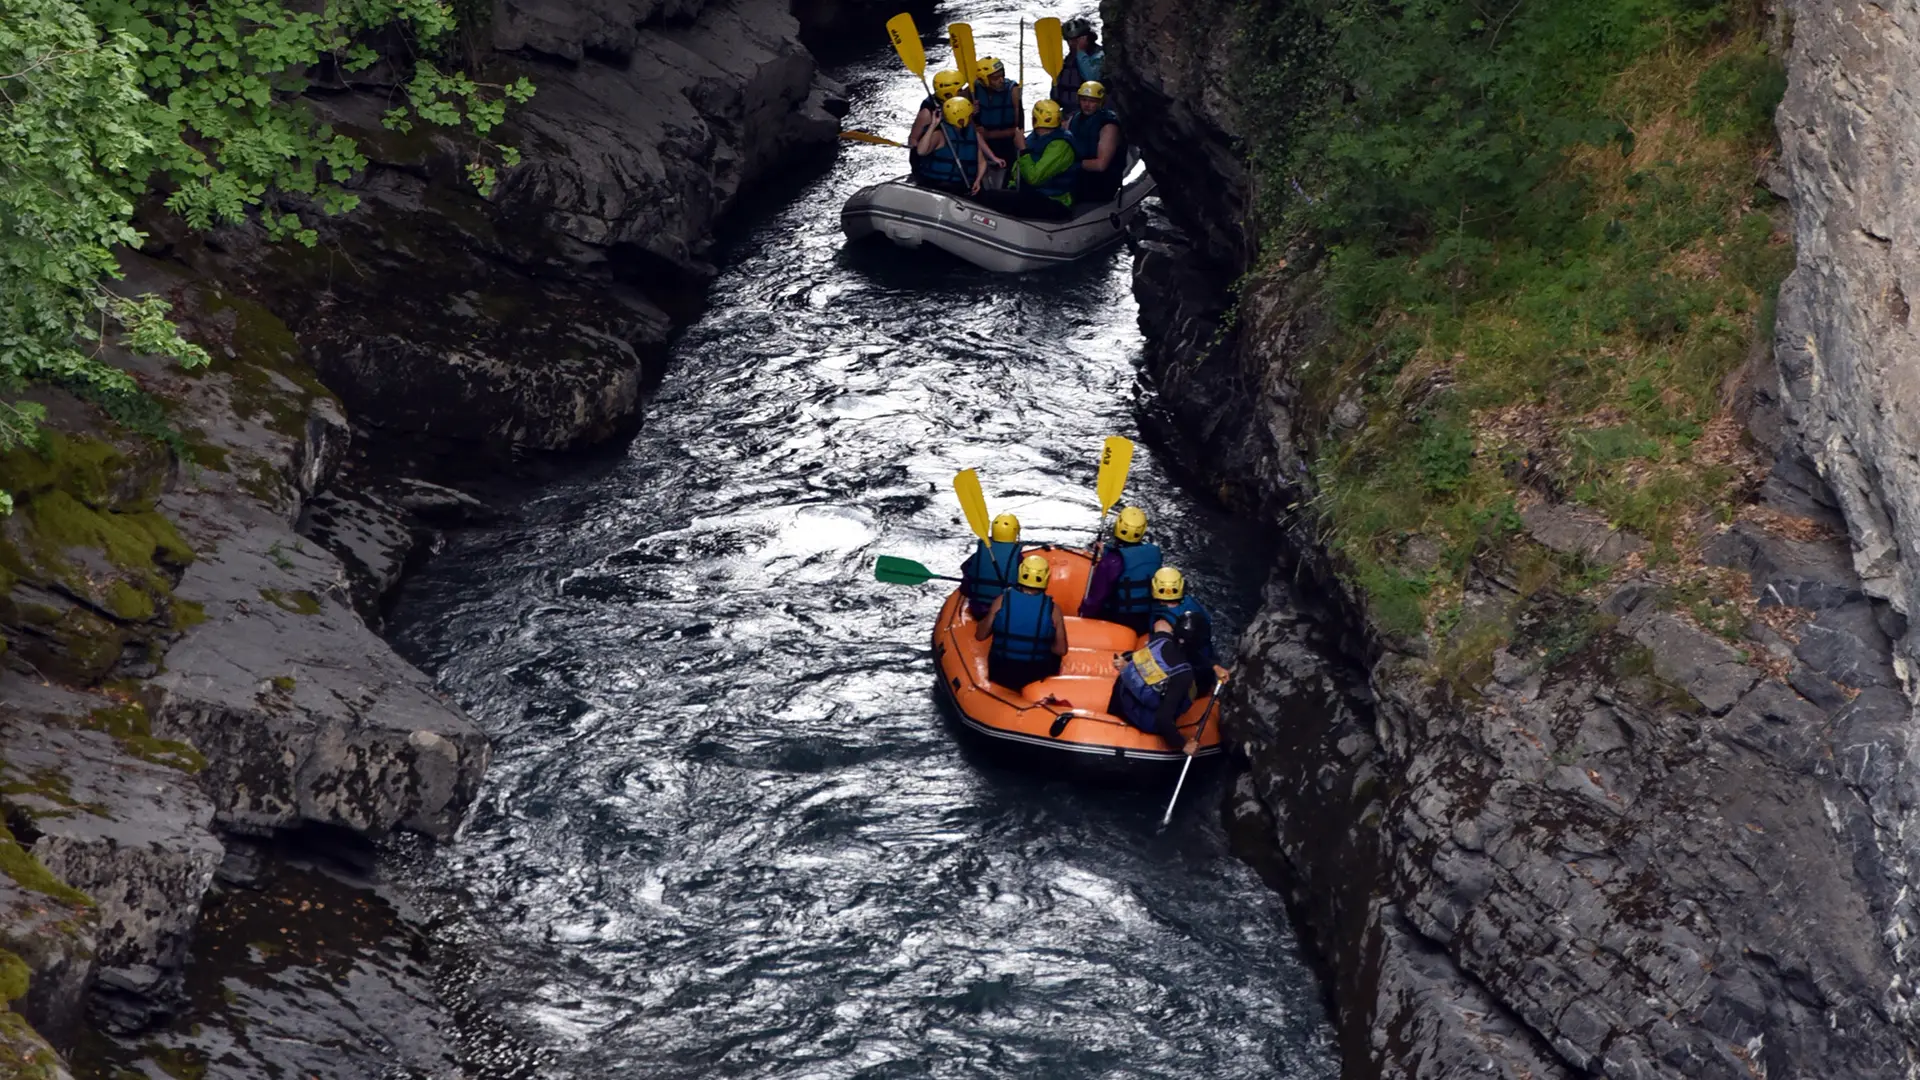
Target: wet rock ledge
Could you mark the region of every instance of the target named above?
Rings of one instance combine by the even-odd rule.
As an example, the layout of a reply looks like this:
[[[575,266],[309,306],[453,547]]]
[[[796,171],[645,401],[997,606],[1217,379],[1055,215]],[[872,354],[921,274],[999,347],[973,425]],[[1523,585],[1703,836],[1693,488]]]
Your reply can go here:
[[[1787,202],[1798,263],[1783,292],[1772,351],[1752,359],[1732,392],[1758,472],[1753,498],[1699,552],[1745,619],[1731,634],[1711,633],[1638,557],[1641,540],[1548,495],[1522,507],[1528,541],[1598,568],[1606,586],[1530,612],[1486,666],[1447,685],[1422,647],[1373,623],[1298,511],[1313,495],[1306,462],[1315,418],[1302,403],[1298,367],[1328,331],[1312,254],[1243,282],[1231,320],[1229,287],[1252,265],[1242,229],[1252,199],[1229,76],[1211,43],[1231,39],[1245,5],[1110,5],[1116,92],[1163,180],[1164,214],[1139,236],[1135,282],[1150,343],[1142,408],[1197,480],[1283,535],[1287,552],[1240,647],[1244,668],[1223,715],[1249,766],[1229,801],[1241,848],[1285,895],[1324,966],[1349,1077],[1881,1078],[1913,1075],[1920,1053],[1913,984],[1915,785],[1912,739],[1913,467],[1920,441],[1908,418],[1920,353],[1908,315],[1920,205],[1900,180],[1920,141],[1920,117],[1898,88],[1914,85],[1914,6],[1792,3],[1787,95],[1776,120],[1784,152],[1765,179]],[[1508,569],[1475,578],[1462,608],[1511,610],[1536,587]]]
[[[314,88],[312,108],[361,139],[372,165],[353,185],[364,201],[352,215],[323,222],[317,248],[274,246],[247,228],[192,235],[156,217],[146,249],[123,255],[130,288],[169,295],[186,332],[216,357],[210,369],[186,374],[135,355],[113,356],[165,407],[166,419],[36,389],[52,418],[44,445],[0,457],[0,480],[18,506],[0,525],[0,976],[0,1056],[24,1075],[65,1076],[59,1052],[84,1044],[82,1074],[253,1076],[326,1067],[461,1076],[443,1013],[390,918],[340,914],[388,908],[337,883],[368,841],[401,832],[451,839],[484,777],[487,739],[375,633],[381,600],[434,527],[494,512],[425,474],[449,456],[499,462],[520,451],[584,447],[632,428],[670,333],[700,308],[714,227],[755,184],[834,147],[840,89],[819,75],[787,0],[501,0],[465,38],[472,63],[490,80],[529,74],[539,91],[500,134],[526,157],[485,200],[461,179],[470,147],[427,129],[403,137],[378,126],[390,87],[378,65],[361,82]],[[297,953],[364,998],[354,1016],[280,1042],[231,1030],[194,1041],[163,1029],[187,989],[245,1007],[254,991],[188,969],[204,949],[279,970]],[[359,946],[390,937],[401,958],[377,978]],[[296,837],[322,860],[281,871],[273,853]],[[842,26],[864,4],[805,4],[809,16]],[[241,926],[265,926],[286,941],[233,942]]]

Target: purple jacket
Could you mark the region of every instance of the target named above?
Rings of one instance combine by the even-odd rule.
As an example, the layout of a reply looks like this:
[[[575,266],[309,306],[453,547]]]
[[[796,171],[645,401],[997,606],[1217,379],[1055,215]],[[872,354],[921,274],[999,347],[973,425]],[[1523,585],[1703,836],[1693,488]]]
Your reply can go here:
[[[1086,597],[1080,608],[1082,616],[1097,617],[1097,613],[1104,609],[1114,590],[1123,568],[1123,560],[1115,548],[1109,544],[1092,572]]]

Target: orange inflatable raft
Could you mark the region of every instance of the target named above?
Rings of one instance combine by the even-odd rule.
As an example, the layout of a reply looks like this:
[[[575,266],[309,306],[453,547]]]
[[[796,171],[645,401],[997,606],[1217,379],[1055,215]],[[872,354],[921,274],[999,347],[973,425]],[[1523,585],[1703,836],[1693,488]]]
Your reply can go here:
[[[1052,569],[1047,591],[1064,616],[1069,648],[1058,675],[1015,689],[988,681],[988,657],[991,641],[975,639],[977,624],[958,589],[949,596],[934,627],[933,646],[940,696],[955,719],[967,730],[1021,757],[1040,757],[1101,772],[1158,774],[1185,761],[1185,754],[1158,735],[1145,733],[1106,711],[1116,679],[1113,655],[1142,647],[1145,637],[1120,624],[1077,616],[1093,563],[1087,551],[1056,547],[1034,547],[1024,553],[1044,555]],[[1211,695],[1195,699],[1179,720],[1180,731],[1187,736],[1200,728],[1200,757],[1220,754],[1219,717]]]

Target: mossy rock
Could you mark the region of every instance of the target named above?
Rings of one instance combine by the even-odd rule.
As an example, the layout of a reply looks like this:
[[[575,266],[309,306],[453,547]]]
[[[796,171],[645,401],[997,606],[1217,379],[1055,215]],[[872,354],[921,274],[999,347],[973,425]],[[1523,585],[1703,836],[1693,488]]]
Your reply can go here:
[[[118,705],[102,707],[91,712],[82,726],[109,734],[131,755],[146,761],[191,773],[197,773],[205,768],[206,760],[196,748],[185,742],[160,738],[153,735],[149,716],[144,706],[136,702],[125,702]]]
[[[58,879],[27,850],[19,844],[5,824],[0,822],[0,872],[24,889],[47,896],[59,903],[78,910],[91,909],[95,904],[89,896]]]
[[[46,1080],[67,1074],[55,1052],[22,1015],[9,1011],[0,1011],[0,1056],[6,1060],[5,1075],[11,1080]]]
[[[132,636],[125,626],[78,604],[61,609],[33,602],[14,603],[8,598],[0,598],[0,628],[8,631],[10,649],[47,676],[78,684],[90,684],[106,676],[119,660]]]
[[[118,618],[129,621],[144,621],[152,618],[156,612],[154,600],[150,594],[123,581],[115,581],[106,590],[106,598],[109,610]]]
[[[299,590],[285,591],[266,588],[259,589],[262,598],[289,612],[307,616],[317,615],[322,609],[321,600],[310,590]]]
[[[48,430],[34,448],[21,447],[0,455],[0,486],[15,494],[16,511],[0,522],[0,629],[21,656],[47,674],[86,684],[105,676],[119,660],[129,642],[151,642],[174,629],[179,621],[171,611],[172,585],[196,555],[173,524],[153,506],[168,477],[163,451],[122,448],[100,438]]]
[[[31,972],[26,962],[13,952],[0,948],[0,1000],[9,1003],[16,1001],[25,996],[29,987]]]
[[[163,453],[144,449],[123,449],[105,440],[48,430],[42,432],[37,446],[20,446],[0,455],[0,487],[13,493],[16,502],[29,501],[37,494],[62,490],[94,507],[111,508],[135,504],[149,504],[163,489],[168,469]]]
[[[294,438],[304,438],[312,402],[317,399],[338,401],[304,360],[300,343],[287,324],[258,302],[229,292],[207,298],[206,308],[221,324],[230,323],[226,350],[215,350],[210,371],[228,376],[234,414],[260,423],[279,434]],[[206,456],[210,467],[227,471],[227,454],[208,445]],[[196,461],[201,460],[201,442],[193,445]]]

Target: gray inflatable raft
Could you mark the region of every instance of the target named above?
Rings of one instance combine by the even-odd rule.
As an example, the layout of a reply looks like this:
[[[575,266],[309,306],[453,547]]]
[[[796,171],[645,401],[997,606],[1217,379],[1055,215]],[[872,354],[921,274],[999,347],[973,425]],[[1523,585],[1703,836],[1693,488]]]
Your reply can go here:
[[[841,221],[846,236],[856,240],[879,234],[908,249],[930,244],[990,271],[1014,273],[1042,269],[1074,261],[1122,240],[1143,199],[1155,190],[1153,178],[1137,162],[1116,200],[1077,206],[1071,218],[1055,221],[1011,217],[963,197],[911,183],[906,177],[868,186],[855,193],[842,208]]]

